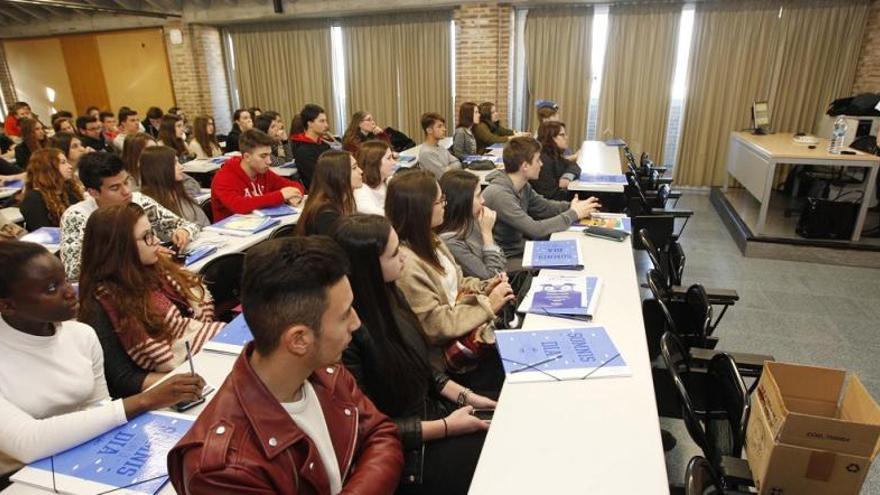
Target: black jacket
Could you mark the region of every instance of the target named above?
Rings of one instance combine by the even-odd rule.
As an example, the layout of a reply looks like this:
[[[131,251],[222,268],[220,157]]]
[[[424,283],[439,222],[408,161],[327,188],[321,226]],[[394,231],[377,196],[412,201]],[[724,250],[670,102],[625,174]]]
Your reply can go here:
[[[106,141],[105,140],[102,132],[100,139],[93,138],[82,134],[78,134],[79,139],[84,147],[90,147],[96,151],[100,151],[115,152],[111,144]]]
[[[26,229],[31,232],[42,227],[58,227],[60,223],[60,218],[54,220],[50,218],[48,208],[41,192],[34,190],[28,190],[25,194],[20,205],[20,211],[24,220]],[[72,205],[78,202],[78,198],[68,191],[68,204]]]
[[[136,364],[126,351],[118,337],[112,323],[104,310],[99,304],[95,303],[97,313],[94,318],[82,321],[94,329],[99,339],[103,351],[105,376],[111,398],[115,399],[128,397],[140,393],[148,372]]]
[[[450,379],[445,373],[432,369],[432,376],[427,388],[427,393],[424,397],[414,398],[402,414],[391,418],[398,428],[403,446],[405,457],[404,471],[401,477],[403,481],[421,483],[424,451],[421,422],[443,418],[455,410],[455,404],[444,398],[440,393]],[[367,396],[371,397],[370,382],[383,377],[374,375],[376,368],[381,365],[377,362],[377,350],[368,328],[364,327],[353,334],[351,342],[343,354],[342,361],[355,378],[359,386]],[[428,347],[418,330],[405,317],[395,314],[395,319],[405,341],[428,362]]]
[[[227,153],[235,151],[239,151],[239,140],[241,133],[241,131],[238,124],[233,124],[233,127],[227,135],[225,146],[225,152]]]
[[[572,180],[576,180],[580,177],[581,169],[576,163],[561,156],[555,157],[547,153],[541,152],[541,158],[543,165],[538,179],[529,181],[533,189],[547,199],[558,200],[568,200],[568,190],[559,188],[559,180],[564,176]]]
[[[325,152],[331,149],[330,145],[323,141],[315,142],[311,140],[303,134],[294,135],[291,140],[291,145],[299,175],[304,186],[308,190],[310,187],[316,164],[320,155]]]
[[[32,151],[25,142],[21,142],[16,146],[15,151],[16,165],[26,170]]]

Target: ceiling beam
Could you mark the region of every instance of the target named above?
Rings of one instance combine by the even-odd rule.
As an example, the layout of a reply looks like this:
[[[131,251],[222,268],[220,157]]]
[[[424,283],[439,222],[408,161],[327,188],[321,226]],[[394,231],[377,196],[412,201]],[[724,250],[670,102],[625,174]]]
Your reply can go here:
[[[27,18],[21,15],[21,8],[14,11],[11,9],[6,9],[3,11],[3,15],[21,24],[24,23],[29,22]]]
[[[23,13],[34,19],[39,20],[45,20],[35,13],[29,8],[14,4],[15,3],[10,3],[10,6],[16,9],[16,11]]]
[[[97,12],[145,17],[167,18],[171,17],[180,18],[182,14],[134,9],[87,4],[65,0],[4,0],[9,4],[17,4],[44,7],[54,7],[69,10],[75,9],[92,12]],[[118,4],[123,5],[117,0],[113,0]]]

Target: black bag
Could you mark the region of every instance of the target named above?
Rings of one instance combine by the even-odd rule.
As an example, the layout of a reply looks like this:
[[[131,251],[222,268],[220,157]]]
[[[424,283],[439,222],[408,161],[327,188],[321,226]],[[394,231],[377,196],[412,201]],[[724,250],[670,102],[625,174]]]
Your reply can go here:
[[[466,168],[472,170],[480,171],[489,170],[493,170],[497,167],[493,161],[484,159],[476,160],[467,163]]]
[[[385,128],[385,132],[390,138],[392,151],[399,152],[415,147],[416,143],[408,136],[404,133],[391,127]]]
[[[808,198],[800,217],[795,231],[799,236],[810,239],[829,239],[846,240],[851,238],[863,195],[863,191],[852,191],[840,194],[832,200],[812,197]],[[858,201],[840,200],[851,193],[857,193],[861,195]]]

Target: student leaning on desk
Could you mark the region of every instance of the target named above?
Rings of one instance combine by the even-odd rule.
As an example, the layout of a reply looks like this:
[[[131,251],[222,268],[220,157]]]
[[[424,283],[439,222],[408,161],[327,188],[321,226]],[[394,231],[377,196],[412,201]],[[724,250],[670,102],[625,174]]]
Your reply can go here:
[[[200,376],[177,375],[148,391],[120,400],[110,401],[104,371],[102,350],[94,331],[87,325],[74,321],[78,306],[76,293],[66,278],[60,261],[39,244],[5,240],[0,247],[0,311],[0,407],[0,490],[8,485],[8,476],[24,464],[71,448],[124,423],[142,412],[166,407],[178,402],[198,399],[204,383]]]

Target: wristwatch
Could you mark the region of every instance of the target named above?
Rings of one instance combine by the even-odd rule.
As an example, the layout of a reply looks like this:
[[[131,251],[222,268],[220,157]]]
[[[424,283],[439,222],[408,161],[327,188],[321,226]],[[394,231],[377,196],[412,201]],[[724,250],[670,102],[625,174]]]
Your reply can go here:
[[[463,390],[459,392],[457,399],[457,403],[458,407],[462,407],[466,405],[467,405],[467,400],[468,396],[472,391],[468,388],[464,388]]]

